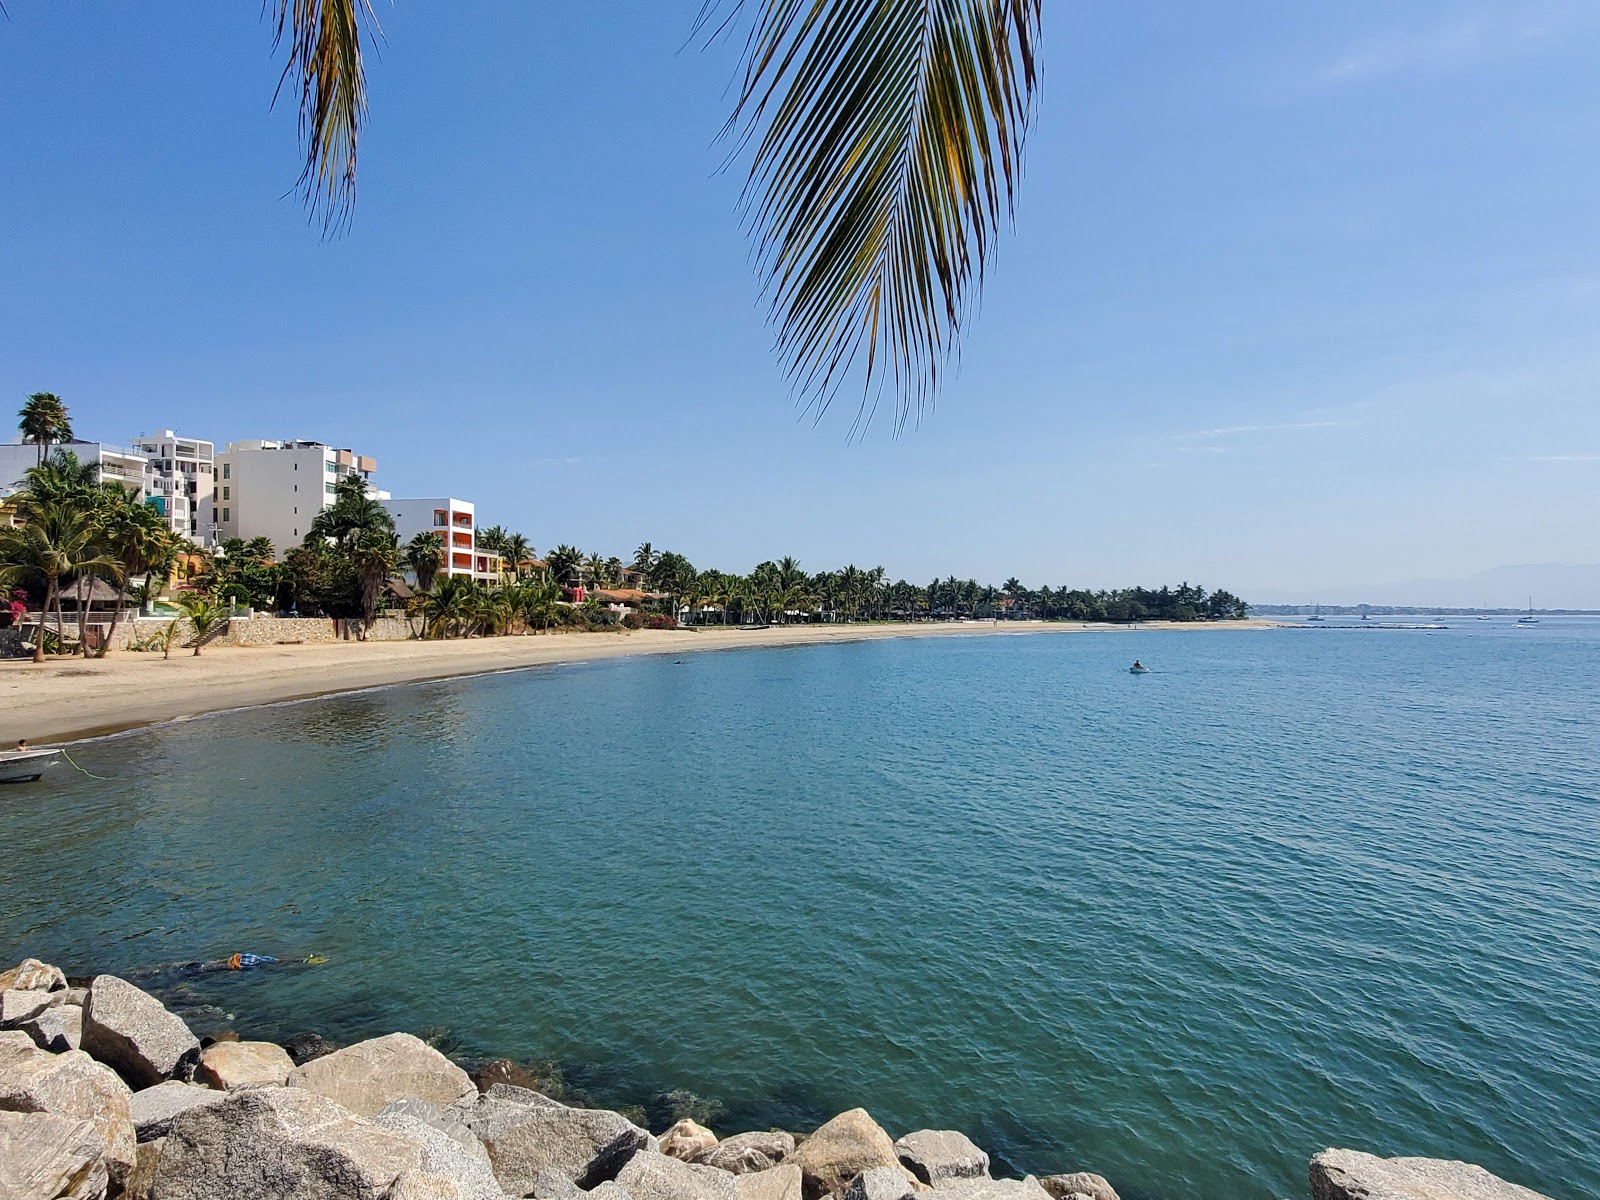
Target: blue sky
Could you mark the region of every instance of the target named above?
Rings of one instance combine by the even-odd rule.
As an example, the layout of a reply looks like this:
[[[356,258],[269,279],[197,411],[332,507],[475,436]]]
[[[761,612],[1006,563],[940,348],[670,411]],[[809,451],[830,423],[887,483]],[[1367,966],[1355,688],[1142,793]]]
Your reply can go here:
[[[896,439],[885,421],[852,444],[850,397],[817,426],[799,417],[775,365],[735,208],[740,175],[718,170],[734,56],[684,45],[699,1],[378,3],[387,39],[373,59],[358,212],[347,236],[323,243],[289,192],[299,169],[292,108],[268,109],[278,72],[257,4],[155,5],[11,0],[0,37],[7,101],[0,123],[0,395],[62,393],[82,435],[120,441],[164,425],[207,438],[314,437],[376,456],[379,484],[398,495],[454,493],[535,541],[626,555],[645,538],[726,570],[790,552],[812,569],[854,561],[920,580],[936,573],[1094,587],[1188,579],[1262,600],[1376,598],[1387,581],[1455,578],[1507,563],[1600,561],[1600,27],[1593,4],[1046,4],[1045,83],[1015,230],[1005,238],[957,370],[921,427]]]

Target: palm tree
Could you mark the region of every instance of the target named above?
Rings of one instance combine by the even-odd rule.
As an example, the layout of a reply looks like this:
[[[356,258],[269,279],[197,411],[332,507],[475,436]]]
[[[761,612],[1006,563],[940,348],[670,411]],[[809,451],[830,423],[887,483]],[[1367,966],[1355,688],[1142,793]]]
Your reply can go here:
[[[127,597],[127,582],[135,575],[144,574],[147,579],[153,565],[164,560],[171,553],[174,539],[164,517],[151,506],[137,500],[132,494],[117,488],[114,495],[109,496],[104,519],[104,532],[108,549],[117,559],[118,599],[107,636],[97,652],[97,657],[104,657],[111,647]]]
[[[474,612],[476,586],[468,577],[448,575],[437,581],[437,585],[424,599],[424,612],[428,628],[441,637],[458,636],[464,631]]]
[[[432,589],[435,579],[444,565],[444,542],[442,534],[435,531],[418,532],[407,544],[402,557],[403,564],[413,571],[420,591],[426,592]]]
[[[19,426],[23,443],[34,443],[38,450],[38,465],[42,466],[46,458],[46,448],[49,444],[71,441],[73,433],[66,406],[59,396],[47,391],[30,394],[19,412]]]
[[[743,21],[747,29],[740,94],[724,131],[738,147],[752,147],[744,204],[759,273],[770,300],[778,357],[795,387],[820,413],[857,362],[865,369],[857,427],[870,419],[879,381],[894,381],[897,429],[931,399],[988,263],[1002,218],[1011,212],[1037,79],[1042,0],[882,0],[827,3],[792,0],[705,0],[696,29],[716,32]],[[304,159],[298,186],[307,209],[329,234],[347,224],[355,204],[357,144],[367,116],[363,43],[378,32],[371,0],[271,0],[277,39],[287,59],[279,87],[298,97]]]
[[[522,533],[512,533],[505,538],[502,553],[514,581],[521,579],[521,564],[533,557],[533,546]]]
[[[264,565],[269,565],[274,562],[275,548],[270,538],[263,536],[258,536],[245,543],[243,547],[243,556],[252,561]]]
[[[398,539],[392,531],[380,529],[368,529],[350,549],[351,562],[355,569],[358,582],[363,621],[363,633],[370,628],[375,618],[379,592],[385,582],[394,574],[399,562]]]
[[[368,491],[369,485],[358,475],[344,475],[335,485],[335,497],[332,505],[315,515],[305,541],[310,542],[320,539],[334,542],[343,549],[349,550],[367,534],[374,531],[393,532],[393,519],[385,508]]]
[[[199,656],[203,645],[212,632],[223,626],[229,617],[228,608],[204,593],[192,592],[179,597],[178,603],[195,635],[193,656]]]
[[[563,587],[574,587],[581,584],[581,567],[583,560],[581,552],[571,545],[561,544],[548,554],[547,563],[553,579]]]
[[[84,572],[117,570],[116,560],[104,550],[100,542],[99,513],[66,501],[28,500],[25,523],[21,527],[0,529],[0,574],[0,584],[9,587],[35,577],[44,581],[45,592],[34,649],[34,662],[43,662],[46,613],[55,606],[57,646],[62,644],[64,625],[61,613],[60,580]]]
[[[651,573],[658,556],[651,543],[647,541],[640,544],[635,553],[632,563],[632,569],[638,571],[647,576]]]

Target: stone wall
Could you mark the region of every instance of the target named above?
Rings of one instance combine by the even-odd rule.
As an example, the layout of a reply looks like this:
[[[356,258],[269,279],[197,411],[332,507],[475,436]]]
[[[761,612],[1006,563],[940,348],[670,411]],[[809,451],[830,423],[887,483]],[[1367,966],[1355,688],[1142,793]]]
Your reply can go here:
[[[322,644],[345,640],[356,640],[360,635],[360,622],[308,617],[269,617],[260,615],[249,618],[235,618],[230,621],[227,641],[236,646],[258,646],[292,644]],[[414,635],[412,628],[404,617],[380,616],[367,633],[367,640],[378,641],[410,640]]]
[[[17,626],[4,629],[0,629],[0,659],[7,658],[20,658],[31,657],[31,650],[24,646],[22,629]]]

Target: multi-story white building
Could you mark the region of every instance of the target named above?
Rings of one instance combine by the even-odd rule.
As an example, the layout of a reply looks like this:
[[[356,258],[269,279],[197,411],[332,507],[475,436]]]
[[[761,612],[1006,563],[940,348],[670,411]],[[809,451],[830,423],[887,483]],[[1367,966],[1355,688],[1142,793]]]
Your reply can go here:
[[[440,574],[469,576],[483,582],[498,581],[501,565],[498,556],[481,549],[476,544],[475,505],[469,501],[447,498],[408,498],[384,499],[384,504],[394,521],[396,532],[402,547],[419,533],[430,532],[441,534],[444,544],[444,563]]]
[[[80,463],[93,464],[98,467],[99,482],[116,482],[141,496],[145,495],[146,461],[143,455],[133,449],[100,442],[70,441],[45,447],[47,459],[59,451],[71,452]],[[39,448],[31,443],[0,444],[0,486],[14,487],[22,481],[27,470],[39,463]]]
[[[210,511],[214,481],[214,444],[208,441],[179,437],[173,430],[162,430],[156,435],[141,435],[132,446],[147,460],[145,489],[149,502],[164,514],[173,533],[204,545],[211,542]]]
[[[262,536],[270,540],[277,559],[301,544],[316,515],[333,503],[336,484],[344,476],[355,475],[367,482],[369,494],[380,500],[387,497],[371,487],[371,476],[376,468],[374,459],[310,440],[250,440],[228,443],[216,458],[211,522],[217,543],[233,538],[251,540]]]

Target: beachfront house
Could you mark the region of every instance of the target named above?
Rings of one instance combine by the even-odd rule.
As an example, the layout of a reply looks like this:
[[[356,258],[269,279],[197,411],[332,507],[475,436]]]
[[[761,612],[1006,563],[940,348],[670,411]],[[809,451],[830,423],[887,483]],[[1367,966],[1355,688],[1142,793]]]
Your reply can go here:
[[[389,498],[370,484],[376,465],[373,458],[311,440],[256,440],[230,442],[215,459],[210,520],[202,522],[210,527],[213,542],[264,537],[271,541],[277,559],[301,544],[317,514],[333,504],[337,481],[346,476],[356,475],[368,483],[368,494],[381,501]]]
[[[444,542],[444,555],[440,575],[464,576],[485,583],[499,582],[503,565],[499,555],[477,546],[475,504],[452,497],[434,498],[387,498],[382,502],[395,523],[396,533],[402,547],[419,533],[430,532],[439,534]]]
[[[79,463],[93,465],[98,468],[97,478],[100,483],[115,482],[143,497],[145,493],[147,464],[144,455],[131,448],[100,442],[75,440],[46,446],[46,458],[64,450],[74,455]],[[33,443],[12,442],[0,445],[0,486],[15,487],[23,481],[27,470],[38,465],[40,449]]]

